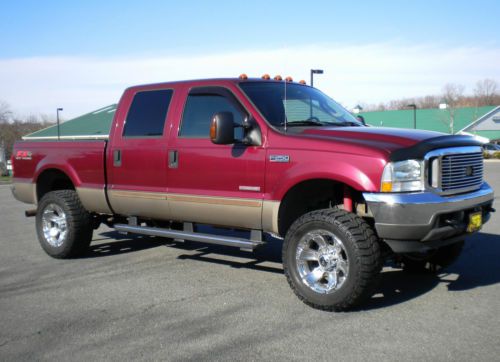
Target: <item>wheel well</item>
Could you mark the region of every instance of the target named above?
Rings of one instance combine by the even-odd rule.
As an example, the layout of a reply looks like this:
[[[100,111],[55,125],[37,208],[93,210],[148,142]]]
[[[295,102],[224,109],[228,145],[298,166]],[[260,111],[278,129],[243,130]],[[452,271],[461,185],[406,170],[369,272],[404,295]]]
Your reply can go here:
[[[344,183],[328,179],[315,179],[302,182],[292,187],[285,195],[282,200],[278,213],[278,226],[279,234],[284,237],[289,228],[296,219],[306,213],[315,210],[336,207],[343,208],[343,201],[345,184]],[[360,200],[361,194],[353,189],[349,187],[353,200]]]
[[[57,190],[66,190],[64,189],[76,190],[70,178],[63,172],[59,170],[53,169],[42,171],[42,173],[39,176],[36,184],[37,188],[37,200],[39,201],[46,193]]]

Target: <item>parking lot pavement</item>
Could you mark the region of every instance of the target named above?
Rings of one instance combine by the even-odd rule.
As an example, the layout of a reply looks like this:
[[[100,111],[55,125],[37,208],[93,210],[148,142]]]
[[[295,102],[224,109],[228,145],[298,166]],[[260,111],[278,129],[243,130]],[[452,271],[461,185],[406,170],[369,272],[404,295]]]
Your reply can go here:
[[[227,360],[405,360],[494,361],[500,357],[500,215],[496,213],[482,231],[467,240],[465,251],[457,263],[438,275],[409,275],[398,269],[384,268],[378,292],[363,309],[347,313],[331,313],[314,310],[301,303],[287,285],[280,262],[280,246],[275,243],[256,254],[190,242],[184,244],[153,238],[128,238],[102,226],[94,235],[94,241],[86,257],[74,260],[55,260],[47,256],[37,244],[33,218],[24,218],[23,211],[29,207],[14,200],[7,186],[0,184],[0,360],[100,360],[104,359]],[[486,163],[486,179],[500,191],[500,163]]]

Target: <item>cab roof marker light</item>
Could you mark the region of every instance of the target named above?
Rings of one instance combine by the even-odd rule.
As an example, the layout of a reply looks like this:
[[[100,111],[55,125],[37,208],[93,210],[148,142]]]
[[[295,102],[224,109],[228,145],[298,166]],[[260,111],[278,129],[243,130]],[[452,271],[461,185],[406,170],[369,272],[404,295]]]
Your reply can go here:
[[[247,80],[248,78],[248,77],[245,73],[241,73],[243,74],[240,74],[239,79],[243,80]]]
[[[293,82],[293,78],[291,76],[287,76],[289,77],[286,77],[285,81],[288,82]]]
[[[280,76],[282,75],[276,75],[274,78],[274,80],[278,81],[282,81],[284,79]]]
[[[262,75],[262,76],[261,78],[265,80],[269,80],[271,79],[270,75],[266,73],[267,74]]]

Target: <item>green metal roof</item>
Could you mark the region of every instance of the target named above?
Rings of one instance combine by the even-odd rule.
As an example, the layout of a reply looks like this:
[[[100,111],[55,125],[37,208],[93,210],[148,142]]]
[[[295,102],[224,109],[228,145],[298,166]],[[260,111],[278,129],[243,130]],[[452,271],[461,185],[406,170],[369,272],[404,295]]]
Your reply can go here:
[[[60,124],[60,137],[63,139],[108,139],[110,128],[117,105],[115,103],[92,112],[67,121]],[[26,140],[48,140],[57,138],[57,125],[55,125],[35,132],[23,137]]]
[[[367,123],[373,126],[377,126],[401,128],[413,128],[413,123],[414,111],[410,109],[408,110],[396,110],[388,111],[366,112],[360,113],[364,118]],[[417,129],[428,130],[446,133],[451,133],[450,126],[450,113],[448,109],[417,109],[416,114],[416,125]],[[485,107],[457,108],[455,111],[453,133],[457,132],[496,107],[492,106],[487,106]]]
[[[495,140],[500,140],[500,131],[490,130],[479,130],[477,131],[467,131],[471,134],[477,135],[483,137],[485,137],[492,141]]]

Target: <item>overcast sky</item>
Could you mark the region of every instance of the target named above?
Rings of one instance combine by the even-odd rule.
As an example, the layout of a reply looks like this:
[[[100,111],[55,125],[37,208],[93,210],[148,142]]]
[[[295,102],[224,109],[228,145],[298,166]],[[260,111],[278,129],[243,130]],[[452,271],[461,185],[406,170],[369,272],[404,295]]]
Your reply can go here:
[[[52,115],[57,107],[64,107],[64,117],[68,119],[118,101],[124,87],[136,84],[184,79],[238,76],[242,72],[252,76],[279,74],[309,81],[309,68],[322,68],[326,74],[315,77],[315,85],[349,108],[360,102],[376,103],[398,98],[440,93],[442,86],[448,82],[463,83],[471,93],[477,80],[491,78],[500,82],[500,32],[498,22],[500,1],[429,1],[407,2],[399,1],[357,2],[353,5],[346,1],[285,2],[257,1],[175,1],[87,1],[76,4],[66,1],[19,1],[2,3],[0,29],[0,100],[7,101],[18,114],[41,113]]]

